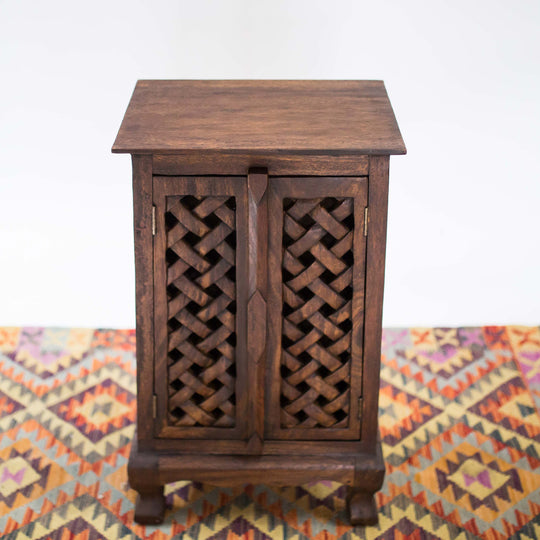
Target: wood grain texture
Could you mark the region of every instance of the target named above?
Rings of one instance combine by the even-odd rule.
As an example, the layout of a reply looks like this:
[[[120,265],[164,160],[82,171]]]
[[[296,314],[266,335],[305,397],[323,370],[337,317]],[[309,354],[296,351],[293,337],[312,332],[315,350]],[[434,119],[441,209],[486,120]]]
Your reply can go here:
[[[174,153],[180,151],[206,152],[211,151],[278,153],[393,154],[402,154],[406,152],[384,85],[383,81],[203,81],[199,80],[167,81],[140,80],[136,86],[113,148],[113,152],[150,153]]]
[[[152,451],[140,451],[136,437],[131,446],[130,457],[128,464],[128,479],[131,488],[137,490],[138,494],[136,499],[134,519],[139,523],[144,524],[158,524],[162,522],[164,516],[165,508],[164,485],[159,482],[158,473],[159,468],[158,461],[158,456]]]
[[[154,391],[154,351],[153,328],[153,274],[152,257],[147,256],[152,252],[153,239],[152,234],[152,161],[151,156],[132,155],[133,179],[133,195],[135,262],[136,292],[137,387],[138,399],[137,420],[139,445],[143,448],[150,447],[154,434],[152,415],[152,398]]]
[[[347,507],[351,525],[358,526],[363,526],[376,525],[378,521],[377,507],[375,501],[375,492],[381,489],[384,480],[385,472],[385,467],[380,440],[377,438],[374,451],[374,454],[358,454],[355,459],[355,469],[353,483],[347,489]]]
[[[378,407],[382,330],[382,314],[385,267],[389,161],[388,156],[371,156],[370,161],[369,190],[369,221],[367,241],[367,256],[365,290],[365,300],[364,351],[363,374],[364,381],[363,390],[363,410],[362,439],[375,448],[378,431]]]
[[[247,177],[248,235],[247,243],[248,255],[248,269],[247,292],[248,301],[247,316],[247,357],[250,412],[248,418],[248,453],[259,454],[263,453],[264,439],[264,364],[266,353],[266,320],[267,306],[266,299],[267,275],[266,277],[268,211],[266,193],[268,185],[268,175],[266,169],[250,169]]]
[[[362,440],[332,440],[330,446],[327,440],[276,440],[265,437],[263,455],[339,455],[343,453],[352,453],[356,452],[363,453],[368,446]],[[227,439],[219,439],[215,437],[204,440],[204,453],[210,455],[243,455],[250,454],[249,440]],[[195,440],[172,438],[161,438],[153,440],[153,447],[157,452],[168,453],[174,452],[189,453],[201,453],[201,440]]]
[[[345,452],[323,456],[309,454],[257,456],[217,456],[198,454],[171,453],[158,455],[153,452],[143,452],[133,446],[128,473],[134,480],[133,486],[144,493],[148,505],[157,504],[161,486],[167,483],[188,479],[212,484],[229,486],[243,484],[247,482],[289,486],[303,484],[316,478],[341,482],[349,486],[348,504],[353,518],[358,524],[360,519],[372,519],[373,501],[373,494],[376,489],[380,489],[384,475],[384,465],[379,442],[375,455],[359,452]]]
[[[210,151],[193,153],[180,151],[173,154],[161,154],[153,155],[153,166],[154,174],[161,175],[215,175],[217,170],[223,175],[239,175],[244,176],[249,169],[258,168],[266,168],[275,176],[367,176],[369,168],[369,156],[365,155],[292,155],[283,154],[275,155],[266,155],[255,153],[231,153],[219,151]]]
[[[166,455],[159,458],[160,481],[166,483],[189,477],[196,481],[206,482],[216,485],[235,485],[248,483],[260,483],[280,485],[298,485],[309,481],[315,477],[338,481],[349,484],[353,484],[355,456],[328,457],[322,461],[320,457],[302,456],[222,456],[184,455],[180,456]]]

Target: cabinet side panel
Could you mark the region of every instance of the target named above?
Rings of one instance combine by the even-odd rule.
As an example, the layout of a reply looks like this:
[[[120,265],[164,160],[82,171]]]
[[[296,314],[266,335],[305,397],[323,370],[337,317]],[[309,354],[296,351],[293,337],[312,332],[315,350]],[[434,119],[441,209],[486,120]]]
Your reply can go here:
[[[148,447],[153,435],[152,399],[154,379],[153,372],[154,349],[153,336],[153,292],[152,237],[152,156],[146,155],[132,155],[133,177],[134,231],[135,259],[136,295],[136,337],[137,377],[137,429],[139,448],[144,449]]]
[[[364,420],[362,426],[362,438],[372,451],[376,447],[378,432],[378,403],[380,372],[382,328],[382,317],[384,282],[386,244],[389,156],[371,156],[370,161],[369,188],[368,194],[369,206],[369,223],[367,241],[366,287],[366,303],[364,341]]]

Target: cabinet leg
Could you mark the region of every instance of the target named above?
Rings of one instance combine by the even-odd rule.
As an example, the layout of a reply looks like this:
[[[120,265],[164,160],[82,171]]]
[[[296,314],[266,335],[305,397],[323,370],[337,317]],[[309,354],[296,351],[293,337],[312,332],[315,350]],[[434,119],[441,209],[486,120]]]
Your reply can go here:
[[[137,488],[138,494],[136,502],[134,519],[138,524],[153,525],[162,523],[164,516],[165,507],[164,486],[151,487]]]
[[[361,488],[353,487],[349,486],[347,492],[347,506],[350,518],[351,525],[356,526],[365,526],[376,525],[378,522],[377,508],[374,497],[374,493],[366,491]]]
[[[162,523],[165,511],[164,485],[162,485],[158,473],[158,455],[151,451],[145,451],[139,452],[137,436],[133,439],[127,470],[129,485],[138,492],[135,508],[134,520],[138,523],[146,525],[154,525]]]

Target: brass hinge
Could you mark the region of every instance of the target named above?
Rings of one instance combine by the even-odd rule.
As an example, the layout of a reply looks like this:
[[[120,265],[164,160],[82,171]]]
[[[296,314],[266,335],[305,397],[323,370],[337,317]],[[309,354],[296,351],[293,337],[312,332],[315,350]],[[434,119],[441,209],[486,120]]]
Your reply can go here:
[[[363,399],[360,397],[358,400],[358,418],[361,419],[362,419],[363,407]]]
[[[155,236],[156,232],[156,207],[154,206],[152,206],[152,235]]]
[[[153,394],[152,405],[152,410],[153,418],[156,419],[157,417],[157,395],[155,394]]]
[[[364,236],[367,236],[368,234],[368,222],[369,220],[368,207],[365,207],[364,214]]]

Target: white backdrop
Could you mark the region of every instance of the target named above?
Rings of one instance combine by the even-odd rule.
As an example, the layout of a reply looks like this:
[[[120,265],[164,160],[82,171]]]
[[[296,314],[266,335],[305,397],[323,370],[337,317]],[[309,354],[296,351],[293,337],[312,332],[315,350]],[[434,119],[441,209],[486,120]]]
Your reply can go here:
[[[97,0],[87,3],[70,0],[0,0],[0,325],[134,326],[134,292],[130,157],[111,155],[110,149],[137,78],[213,78],[384,79],[409,153],[392,158],[384,325],[419,325],[534,324],[540,323],[540,168],[538,156],[540,147],[540,3],[536,0],[424,1],[214,0],[185,1]]]

